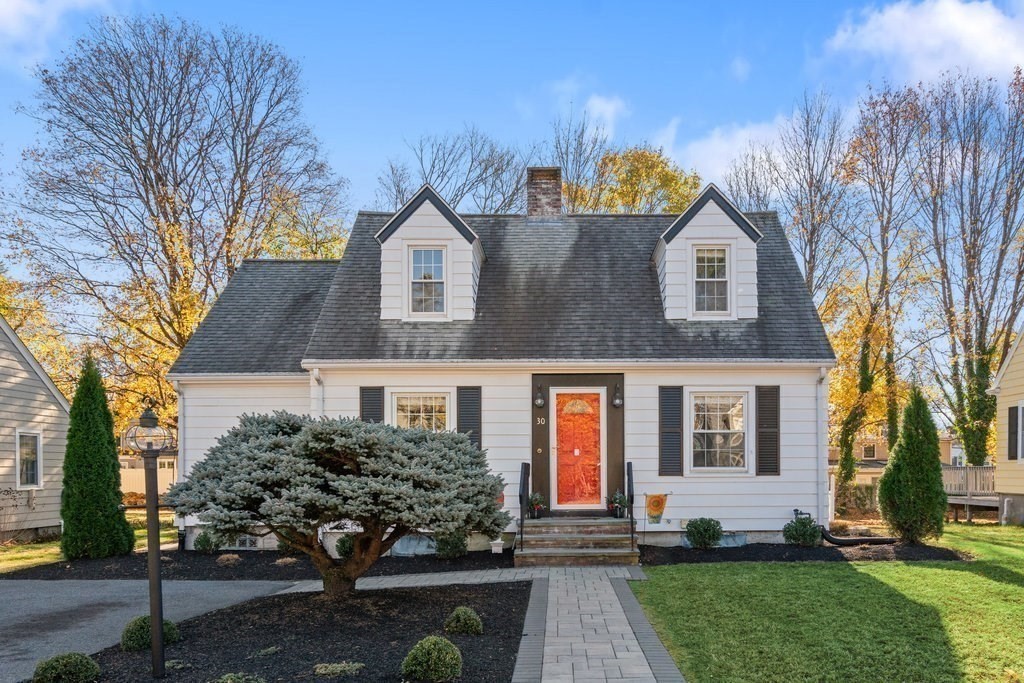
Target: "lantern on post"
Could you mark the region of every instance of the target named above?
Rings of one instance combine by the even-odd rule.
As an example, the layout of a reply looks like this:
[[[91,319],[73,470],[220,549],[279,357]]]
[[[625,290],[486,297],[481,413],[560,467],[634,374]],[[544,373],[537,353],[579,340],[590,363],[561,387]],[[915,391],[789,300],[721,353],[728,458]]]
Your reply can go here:
[[[160,454],[174,447],[174,440],[171,431],[159,425],[159,421],[153,409],[153,399],[145,398],[144,403],[145,408],[136,425],[129,427],[125,434],[125,443],[129,449],[141,455],[144,461],[146,498],[148,569],[150,606],[152,671],[154,678],[162,678],[165,674],[163,635],[162,589],[160,571],[160,538],[158,504],[158,461]]]

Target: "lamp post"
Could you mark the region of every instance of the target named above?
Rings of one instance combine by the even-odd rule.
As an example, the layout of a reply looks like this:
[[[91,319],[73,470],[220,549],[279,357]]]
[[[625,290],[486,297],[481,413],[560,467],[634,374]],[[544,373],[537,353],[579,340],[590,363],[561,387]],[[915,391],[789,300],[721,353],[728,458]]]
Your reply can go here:
[[[158,506],[158,459],[160,454],[172,444],[172,436],[169,430],[160,426],[153,410],[153,401],[147,398],[144,403],[145,408],[136,425],[129,428],[125,435],[128,448],[142,455],[144,461],[146,498],[148,567],[150,607],[152,672],[154,678],[163,678],[165,673],[163,638],[163,622],[162,589],[160,571],[160,538]]]

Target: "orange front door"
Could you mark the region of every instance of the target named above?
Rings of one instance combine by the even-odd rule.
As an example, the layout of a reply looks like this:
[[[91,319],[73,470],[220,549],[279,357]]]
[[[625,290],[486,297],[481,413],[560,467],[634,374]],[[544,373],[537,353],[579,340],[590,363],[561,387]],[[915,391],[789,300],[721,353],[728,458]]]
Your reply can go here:
[[[553,415],[552,446],[554,476],[553,480],[552,509],[583,509],[604,507],[605,429],[603,389],[553,389],[552,411]]]

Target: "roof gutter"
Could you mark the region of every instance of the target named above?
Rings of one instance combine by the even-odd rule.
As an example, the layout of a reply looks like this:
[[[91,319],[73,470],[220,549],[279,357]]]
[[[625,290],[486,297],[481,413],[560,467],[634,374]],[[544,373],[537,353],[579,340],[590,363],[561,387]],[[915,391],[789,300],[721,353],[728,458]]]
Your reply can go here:
[[[536,358],[538,359],[479,360],[453,359],[449,360],[341,359],[306,359],[300,364],[307,369],[410,369],[459,369],[463,368],[513,370],[536,370],[539,364],[547,369],[556,366],[568,367],[577,370],[600,369],[631,367],[645,369],[678,369],[682,367],[703,369],[730,370],[742,366],[744,370],[759,366],[809,370],[830,369],[836,365],[835,359],[801,360],[767,359],[716,359],[694,360],[649,359],[586,360]]]

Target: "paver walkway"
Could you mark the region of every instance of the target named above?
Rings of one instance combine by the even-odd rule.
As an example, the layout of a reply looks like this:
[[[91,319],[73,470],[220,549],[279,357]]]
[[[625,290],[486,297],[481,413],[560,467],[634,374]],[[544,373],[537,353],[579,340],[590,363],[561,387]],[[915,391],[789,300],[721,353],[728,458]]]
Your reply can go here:
[[[684,679],[655,634],[626,583],[627,579],[644,579],[642,571],[636,567],[579,567],[551,568],[532,567],[524,568],[361,578],[356,585],[358,590],[473,584],[530,580],[534,582],[512,683],[573,683],[585,681],[630,681],[650,683],[684,683]],[[320,591],[321,582],[311,581],[297,584],[291,591]]]

